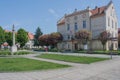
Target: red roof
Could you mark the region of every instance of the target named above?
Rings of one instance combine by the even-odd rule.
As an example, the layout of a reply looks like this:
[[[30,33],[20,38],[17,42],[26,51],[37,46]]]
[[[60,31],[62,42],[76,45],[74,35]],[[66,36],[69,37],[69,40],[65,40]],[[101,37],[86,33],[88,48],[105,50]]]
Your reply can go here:
[[[5,30],[3,31],[7,32],[11,32],[13,31]]]
[[[28,32],[28,37],[30,40],[34,39],[34,35],[32,33]]]
[[[91,14],[92,13],[91,17],[98,16],[105,13],[103,12],[106,10],[107,6],[101,6],[103,7],[98,7],[97,9],[97,7],[94,9],[90,10]],[[81,10],[83,11],[78,11],[74,13],[66,15],[69,17],[70,16],[77,15],[84,12],[87,12],[87,10]],[[66,24],[65,23],[65,18],[63,18],[59,20],[57,24],[58,25]]]
[[[2,44],[4,46],[8,46],[8,43],[6,42]]]
[[[66,24],[65,23],[65,18],[63,18],[59,20],[57,24],[58,25]]]
[[[95,16],[99,15],[104,13],[104,12],[107,7],[105,6],[97,8],[96,8],[90,11],[92,13],[92,17]]]

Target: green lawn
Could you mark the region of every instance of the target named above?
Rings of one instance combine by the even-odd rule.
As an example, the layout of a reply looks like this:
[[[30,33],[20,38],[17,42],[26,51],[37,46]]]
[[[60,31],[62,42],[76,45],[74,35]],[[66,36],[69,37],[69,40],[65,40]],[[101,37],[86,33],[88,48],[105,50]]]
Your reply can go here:
[[[56,54],[43,54],[36,57],[51,59],[58,60],[69,62],[81,63],[88,64],[95,62],[106,60],[110,59],[108,58],[102,58],[92,57],[78,56],[62,55]]]
[[[23,58],[0,58],[0,72],[11,72],[22,71],[26,71],[39,70],[54,69],[61,68],[70,67],[68,65],[64,65],[53,63],[41,61],[29,59]]]

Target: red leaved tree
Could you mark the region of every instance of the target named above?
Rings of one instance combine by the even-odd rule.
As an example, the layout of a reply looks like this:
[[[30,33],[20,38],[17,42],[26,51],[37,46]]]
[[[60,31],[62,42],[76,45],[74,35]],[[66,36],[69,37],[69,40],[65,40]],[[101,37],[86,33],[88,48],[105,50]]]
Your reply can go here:
[[[39,37],[40,46],[41,45],[46,45],[47,46],[52,45],[53,47],[57,47],[57,43],[62,41],[63,39],[62,35],[60,33],[56,32],[53,33],[49,34],[46,34]]]
[[[48,46],[50,44],[49,41],[50,35],[49,34],[45,34],[45,35],[40,36],[38,40],[39,40],[41,46],[42,45],[43,46],[44,45]]]
[[[110,38],[110,33],[106,31],[103,31],[101,34],[100,32],[99,39],[101,42],[103,46],[103,50],[104,50],[106,43]]]
[[[61,42],[63,39],[62,35],[58,32],[53,32],[55,33],[51,33],[49,39],[49,44],[53,46],[53,47],[57,47],[57,43]]]
[[[75,38],[81,41],[84,46],[85,49],[85,46],[87,43],[91,38],[91,32],[90,32],[86,30],[81,30],[75,33]]]

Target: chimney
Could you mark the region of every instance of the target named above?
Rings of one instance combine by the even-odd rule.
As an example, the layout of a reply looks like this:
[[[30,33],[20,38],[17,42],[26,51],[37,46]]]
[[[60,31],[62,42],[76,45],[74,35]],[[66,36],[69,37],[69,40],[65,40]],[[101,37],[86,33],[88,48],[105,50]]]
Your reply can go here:
[[[89,5],[86,9],[89,10],[90,10],[90,9]]]
[[[76,7],[74,12],[78,12],[77,11]]]
[[[100,8],[98,8],[98,13],[102,13],[100,11]]]
[[[95,6],[95,10],[96,9],[99,7]]]

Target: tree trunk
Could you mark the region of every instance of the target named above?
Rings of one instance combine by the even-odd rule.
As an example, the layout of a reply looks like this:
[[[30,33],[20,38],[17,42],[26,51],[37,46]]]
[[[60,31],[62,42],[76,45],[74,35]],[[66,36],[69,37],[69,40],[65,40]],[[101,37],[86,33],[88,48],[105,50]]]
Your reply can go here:
[[[105,45],[103,45],[103,51],[105,51]]]

